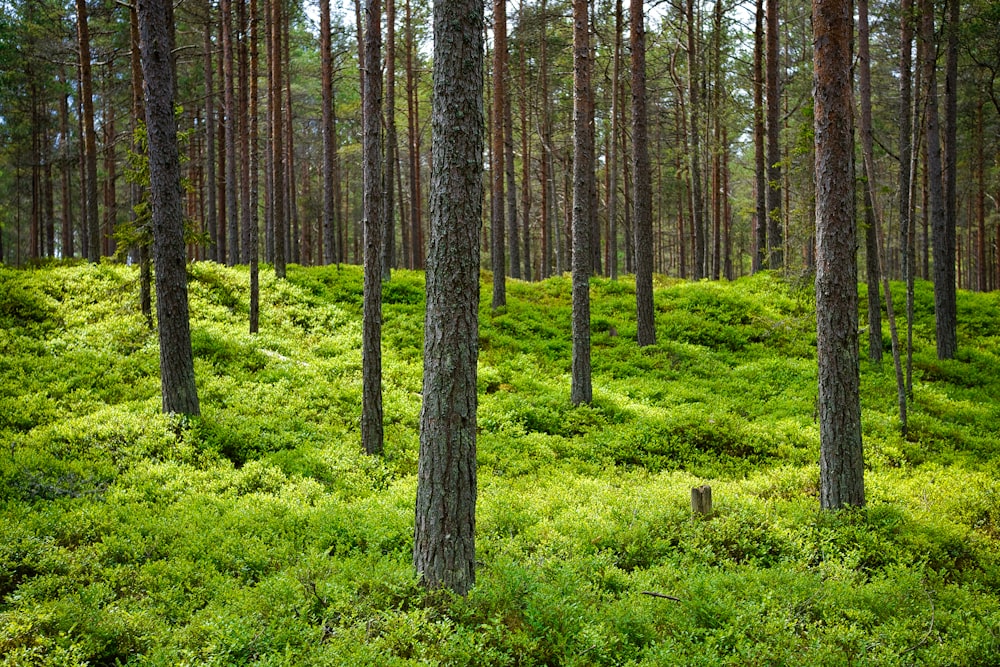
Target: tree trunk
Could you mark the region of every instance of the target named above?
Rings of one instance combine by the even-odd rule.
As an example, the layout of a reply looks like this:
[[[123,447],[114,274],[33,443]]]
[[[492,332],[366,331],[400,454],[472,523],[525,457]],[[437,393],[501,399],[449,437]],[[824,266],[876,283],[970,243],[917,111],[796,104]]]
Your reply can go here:
[[[222,36],[223,87],[224,107],[223,116],[225,143],[225,182],[227,255],[225,259],[227,265],[233,266],[239,263],[239,240],[237,192],[236,132],[237,134],[233,66],[234,62],[232,28],[232,0],[220,0]]]
[[[432,165],[430,242],[428,256],[423,389],[413,565],[428,588],[444,587],[464,596],[475,583],[476,425],[477,398],[476,377],[478,354],[479,250],[482,198],[483,108],[483,25],[484,5],[482,0],[441,0],[434,3],[434,88],[432,118]]]
[[[212,37],[213,24],[211,20],[211,13],[208,8],[204,30],[204,39],[203,60],[205,95],[205,133],[206,155],[205,161],[207,209],[205,223],[209,236],[209,258],[214,261],[225,260],[219,256],[217,217],[216,185],[217,181],[215,152],[216,132],[214,99],[215,95],[213,76],[214,72]]]
[[[381,125],[382,116],[381,35],[381,8],[379,0],[368,0],[365,6],[363,114],[363,131],[364,286],[362,363],[363,367],[363,392],[361,430],[363,448],[367,454],[380,454],[383,450],[382,374],[381,359],[382,220],[383,187]]]
[[[852,211],[854,207],[854,186],[851,179],[853,150],[851,76],[851,54],[852,16],[850,0],[813,0],[814,58],[814,102],[817,191],[817,271],[816,275],[817,347],[819,387],[818,404],[820,427],[820,501],[822,509],[837,509],[847,506],[864,506],[864,473],[860,412],[857,318],[856,233]]]
[[[907,358],[906,371],[908,392],[912,375],[912,345],[914,298],[914,282],[916,267],[914,247],[914,221],[912,215],[912,198],[915,176],[913,167],[916,153],[913,149],[912,140],[913,134],[912,73],[913,13],[912,0],[902,0],[900,10],[901,21],[900,32],[900,70],[899,137],[900,170],[899,175],[899,208],[901,261],[906,288],[907,332]]]
[[[954,359],[957,349],[956,265],[955,260],[957,220],[957,155],[958,39],[960,9],[958,0],[947,0],[945,4],[947,16],[945,26],[946,42],[945,123],[944,154],[944,204],[945,212],[943,229],[936,231],[934,240],[935,256],[935,313],[938,355],[942,359]]]
[[[764,48],[764,0],[756,0],[754,43],[753,70],[755,172],[755,215],[752,272],[755,273],[765,268],[767,260],[767,233],[768,229],[767,218],[767,173],[765,149],[764,100],[763,92],[764,86],[763,52]]]
[[[509,246],[510,268],[510,277],[517,279],[521,279],[518,223],[517,214],[514,149],[512,106],[509,91],[505,84],[503,112],[504,148],[504,162],[506,178],[506,217],[508,225],[507,238]],[[504,57],[505,77],[509,74],[508,57],[505,52]]]
[[[882,363],[882,331],[878,243],[872,193],[875,182],[875,174],[870,172],[871,161],[865,159],[863,177],[866,185],[863,192],[865,223],[866,271],[869,335],[869,360],[875,363]],[[863,155],[873,155],[872,115],[871,100],[871,73],[868,16],[868,0],[857,0],[859,17],[858,34],[858,42],[860,117],[860,131]]]
[[[180,165],[174,114],[174,84],[170,32],[173,28],[169,18],[169,0],[138,0],[138,11],[143,76],[145,81],[153,239],[153,251],[155,262],[163,412],[199,415],[199,404],[195,382],[188,310],[187,283],[181,200]]]
[[[250,295],[249,304],[249,333],[256,333],[259,328],[259,172],[258,84],[259,62],[258,52],[259,34],[259,16],[257,0],[250,0],[249,19],[249,93],[250,189],[249,250]]]
[[[573,0],[574,43],[574,134],[572,216],[572,383],[571,400],[574,405],[592,402],[590,326],[589,280],[591,273],[591,190],[594,186],[594,145],[592,113],[589,102],[591,91],[591,71],[589,37],[589,17],[587,0]]]
[[[621,124],[620,116],[622,115],[619,102],[621,69],[623,7],[622,0],[615,0],[615,34],[613,44],[612,80],[610,114],[609,171],[608,185],[609,251],[609,275],[615,281],[618,277],[618,174],[618,135]]]
[[[781,186],[782,180],[780,142],[780,88],[778,75],[779,53],[779,41],[778,0],[767,0],[766,23],[766,72],[767,136],[767,219],[768,269],[780,269],[784,267],[781,201],[782,195]]]
[[[395,0],[386,0],[386,43],[385,74],[386,90],[385,109],[386,143],[384,164],[385,174],[383,185],[384,189],[381,273],[381,281],[388,282],[391,278],[391,270],[395,264],[395,216],[396,204],[395,173],[397,146],[397,137],[395,121]]]
[[[690,117],[689,132],[689,149],[691,192],[692,222],[694,229],[695,246],[694,261],[694,279],[698,280],[707,276],[706,264],[707,254],[707,242],[704,215],[704,194],[702,188],[700,133],[700,88],[701,84],[699,66],[698,38],[700,33],[694,8],[695,0],[687,0],[686,7],[689,110]]]
[[[328,265],[335,263],[335,217],[333,164],[334,160],[334,135],[335,130],[332,117],[333,95],[333,75],[331,45],[330,0],[320,0],[319,6],[322,101],[323,167],[322,177],[323,183],[323,253],[324,263]]]
[[[85,226],[87,233],[87,242],[85,256],[92,264],[100,260],[100,229],[98,213],[97,155],[91,65],[90,41],[86,0],[76,0],[78,37],[80,56],[80,89],[83,113],[82,117],[86,178],[85,188],[86,211]]]
[[[633,206],[633,225],[635,230],[637,339],[640,346],[655,344],[655,330],[652,281],[653,263],[652,247],[651,174],[648,148],[646,86],[645,33],[642,0],[630,0],[630,28],[633,156],[634,189]]]
[[[249,263],[250,243],[251,208],[256,204],[251,200],[250,147],[249,92],[249,55],[248,46],[249,24],[247,0],[238,0],[238,71],[239,89],[237,99],[237,114],[239,131],[240,199],[240,263]]]
[[[530,169],[531,158],[529,141],[528,106],[528,95],[526,67],[526,40],[522,37],[519,41],[519,78],[520,82],[519,109],[521,137],[522,168],[521,185],[523,234],[524,280],[531,281],[533,274],[531,260],[532,255],[531,246],[530,213],[531,202]],[[519,7],[519,25],[524,26],[523,3]]]
[[[504,117],[503,113],[505,93],[504,87],[507,43],[506,26],[506,0],[493,0],[494,36],[492,86],[491,139],[490,164],[491,188],[491,244],[490,249],[493,283],[491,309],[495,310],[506,305],[505,277],[506,273],[504,189]]]
[[[926,118],[927,172],[930,220],[933,236],[933,260],[937,352],[940,359],[953,358],[955,351],[955,329],[951,306],[954,302],[954,234],[949,232],[943,189],[935,52],[934,44],[933,3],[929,0],[922,0],[922,38],[924,42],[924,79],[927,85]]]
[[[276,277],[283,279],[286,275],[286,246],[287,224],[285,197],[286,192],[284,162],[285,157],[283,136],[284,116],[282,105],[282,51],[281,46],[282,22],[282,0],[270,0],[270,52],[268,60],[269,72],[269,102],[268,107],[271,118],[270,130],[272,185],[272,227],[274,254],[273,263]]]

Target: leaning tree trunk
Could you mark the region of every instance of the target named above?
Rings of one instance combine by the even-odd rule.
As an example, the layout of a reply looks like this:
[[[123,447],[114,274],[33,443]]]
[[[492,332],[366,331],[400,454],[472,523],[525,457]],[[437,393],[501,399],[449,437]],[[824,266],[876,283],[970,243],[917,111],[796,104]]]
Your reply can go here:
[[[199,415],[199,404],[195,382],[190,332],[179,156],[174,108],[174,78],[170,45],[169,0],[138,0],[138,11],[143,77],[145,82],[153,240],[157,295],[156,304],[159,331],[162,404],[164,413]]]
[[[851,55],[852,15],[850,0],[813,0],[815,148],[816,152],[817,268],[816,279],[817,347],[819,388],[818,401],[820,428],[820,501],[822,509],[838,509],[845,506],[862,506],[865,502],[863,473],[864,469],[860,414],[857,318],[856,233],[854,218],[854,185],[851,179],[853,155],[851,78]]]
[[[427,259],[427,304],[425,326],[423,395],[415,522],[414,565],[426,587],[444,587],[464,596],[475,583],[476,438],[479,283],[479,240],[483,190],[481,165],[483,149],[483,0],[439,0],[434,3],[434,87],[432,115],[432,166],[430,240]]]

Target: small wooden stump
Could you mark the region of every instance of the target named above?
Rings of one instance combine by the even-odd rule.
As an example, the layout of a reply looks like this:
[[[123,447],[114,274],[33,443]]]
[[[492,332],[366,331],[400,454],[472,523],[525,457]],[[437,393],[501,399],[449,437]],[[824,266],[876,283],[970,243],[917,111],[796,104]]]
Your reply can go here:
[[[693,514],[699,514],[708,516],[712,514],[712,491],[710,486],[706,484],[701,486],[692,488],[691,493],[691,505]]]

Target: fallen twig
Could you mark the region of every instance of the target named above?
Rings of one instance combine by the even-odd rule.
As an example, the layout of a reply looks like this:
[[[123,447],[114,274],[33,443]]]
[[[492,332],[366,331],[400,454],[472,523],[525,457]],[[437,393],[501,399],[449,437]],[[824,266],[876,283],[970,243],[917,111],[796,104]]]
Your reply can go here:
[[[666,599],[678,602],[682,602],[682,599],[674,596],[662,593],[651,591],[642,591],[642,594],[658,598]]]

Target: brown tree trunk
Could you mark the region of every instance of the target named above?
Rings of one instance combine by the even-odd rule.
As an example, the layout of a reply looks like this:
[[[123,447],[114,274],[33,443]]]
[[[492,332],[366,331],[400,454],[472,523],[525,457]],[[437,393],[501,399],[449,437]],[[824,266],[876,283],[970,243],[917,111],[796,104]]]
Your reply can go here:
[[[180,164],[174,114],[174,77],[169,33],[173,28],[168,0],[138,0],[138,11],[143,76],[145,82],[153,240],[153,252],[155,260],[162,399],[163,412],[193,415],[200,414],[194,372],[190,333],[180,177]]]
[[[381,362],[382,216],[383,186],[381,126],[382,116],[381,35],[381,6],[379,0],[368,0],[365,6],[364,52],[362,112],[363,130],[364,287],[362,360],[363,368],[363,391],[361,425],[362,445],[367,454],[380,454],[383,450],[382,372]]]
[[[589,16],[587,0],[573,0],[574,42],[574,131],[572,215],[572,335],[573,344],[571,401],[575,405],[592,402],[590,327],[589,281],[591,273],[591,190],[594,186],[594,144],[592,114],[589,101],[591,93],[591,71],[589,37]]]
[[[860,409],[857,320],[856,233],[852,211],[854,205],[854,185],[851,179],[853,150],[851,76],[851,54],[852,16],[850,0],[813,0],[814,55],[814,100],[817,189],[817,268],[816,278],[817,346],[819,386],[818,403],[820,427],[820,503],[823,510],[865,505]]]
[[[220,257],[217,221],[218,206],[216,196],[216,187],[217,181],[215,151],[216,140],[214,70],[212,39],[213,24],[211,20],[211,12],[207,9],[203,43],[203,60],[205,95],[205,136],[206,152],[205,161],[207,209],[205,223],[209,236],[209,258],[214,261],[224,261],[225,257]]]
[[[875,363],[882,363],[882,332],[879,262],[877,231],[872,193],[876,175],[868,170],[873,166],[871,161],[865,159],[863,173],[866,186],[863,191],[865,224],[866,272],[868,311],[869,337],[869,360]],[[873,155],[872,115],[871,100],[871,73],[868,16],[868,0],[857,0],[859,18],[858,35],[859,86],[860,108],[860,124],[859,128],[863,155]]]
[[[493,0],[494,41],[493,60],[490,167],[491,183],[491,244],[490,249],[493,283],[491,307],[495,310],[506,305],[505,279],[506,275],[504,185],[504,120],[503,111],[505,94],[504,90],[507,42],[506,27],[506,0]]]
[[[945,7],[947,16],[945,21],[946,51],[944,166],[944,227],[934,237],[935,257],[935,313],[938,355],[942,359],[953,359],[957,351],[957,323],[956,264],[955,260],[958,213],[957,206],[957,158],[958,40],[960,9],[958,0],[946,0]],[[940,244],[942,252],[937,251]]]
[[[689,138],[689,154],[691,189],[692,222],[694,230],[695,249],[694,256],[694,279],[698,280],[707,276],[707,244],[704,214],[704,196],[702,185],[700,134],[701,130],[700,124],[701,88],[698,43],[699,31],[695,10],[695,0],[687,0],[686,6],[688,78],[689,103],[688,110],[690,115]]]
[[[227,265],[233,266],[239,263],[239,242],[237,188],[236,136],[237,132],[233,66],[234,62],[232,30],[232,0],[220,0],[222,39],[223,89],[223,118],[225,142],[225,174],[226,230],[227,254],[225,260]]]
[[[522,164],[521,185],[523,236],[524,280],[531,281],[533,275],[531,259],[532,255],[531,244],[530,214],[531,200],[530,171],[531,155],[530,151],[528,115],[528,98],[526,56],[526,47],[525,40],[523,36],[519,41],[519,79],[520,83],[519,108],[521,139]],[[524,8],[522,3],[519,7],[519,25],[524,26]]]
[[[778,0],[767,0],[766,23],[766,86],[767,122],[767,221],[768,227],[767,236],[769,269],[780,269],[784,267],[782,221],[782,181],[780,140],[780,111],[781,107],[779,73],[779,41]]]
[[[325,265],[333,264],[337,259],[335,253],[336,239],[333,165],[334,161],[334,134],[336,130],[333,123],[333,74],[331,45],[330,0],[320,0],[319,7],[322,105],[323,163],[322,171],[323,193],[323,256]]]
[[[646,56],[644,18],[641,0],[630,0],[630,29],[633,157],[634,190],[633,205],[633,223],[635,232],[636,266],[635,278],[636,284],[637,340],[640,346],[655,344],[655,327],[653,305],[652,275],[653,271],[652,204],[651,174],[648,147],[646,84]]]
[[[385,172],[384,188],[382,248],[382,282],[388,282],[391,278],[391,270],[395,265],[395,222],[396,200],[395,179],[396,155],[398,151],[395,112],[395,0],[386,0],[386,37],[385,76],[386,90],[385,109],[386,143],[384,165]]]
[[[92,263],[98,262],[100,257],[100,229],[98,213],[97,155],[91,65],[90,40],[86,0],[76,0],[78,39],[80,55],[80,91],[82,102],[83,147],[84,151],[86,176],[85,189],[86,210],[85,227],[87,233],[85,257]]]
[[[249,125],[250,173],[249,196],[250,201],[249,244],[248,248],[250,281],[249,316],[249,333],[256,333],[259,328],[259,173],[259,153],[258,102],[259,94],[258,85],[259,63],[258,51],[259,37],[259,23],[258,0],[250,0],[249,17]]]
[[[269,46],[271,51],[268,58],[269,74],[269,100],[268,107],[271,118],[270,129],[272,179],[272,225],[274,252],[274,269],[277,278],[286,278],[286,243],[288,220],[286,213],[286,194],[284,160],[284,112],[282,108],[282,59],[281,38],[283,21],[282,0],[270,0],[270,35]]]
[[[479,277],[479,238],[482,203],[482,169],[469,167],[483,163],[483,25],[484,5],[482,0],[442,0],[434,3],[434,89],[432,119],[431,239],[428,256],[423,389],[413,563],[424,585],[432,589],[444,587],[464,596],[475,583],[476,440]]]
[[[618,141],[617,137],[620,130],[622,112],[619,102],[621,71],[623,8],[622,0],[615,0],[615,34],[613,44],[612,86],[611,91],[609,156],[608,201],[609,235],[608,233],[609,255],[608,269],[610,277],[615,281],[618,277]]]
[[[765,146],[764,101],[764,69],[763,65],[764,55],[764,0],[756,0],[754,43],[753,70],[755,173],[755,211],[754,236],[752,260],[752,272],[757,272],[765,268],[767,261],[768,210],[767,205],[767,172]]]

